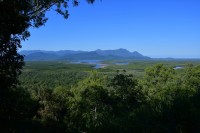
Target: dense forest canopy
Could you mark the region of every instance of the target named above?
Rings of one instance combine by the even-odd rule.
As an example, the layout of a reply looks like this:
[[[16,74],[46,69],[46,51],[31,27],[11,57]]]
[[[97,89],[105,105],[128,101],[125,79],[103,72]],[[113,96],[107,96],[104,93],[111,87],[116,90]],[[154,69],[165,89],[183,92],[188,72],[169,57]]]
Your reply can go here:
[[[82,70],[79,65],[65,64],[67,69],[59,68],[54,65],[55,69],[48,66],[55,63],[37,63],[39,67],[33,66],[27,66],[23,74],[20,76],[21,86],[24,90],[27,90],[31,98],[32,105],[30,106],[32,109],[32,117],[29,118],[29,122],[34,122],[27,124],[32,132],[87,132],[91,133],[96,132],[123,132],[127,133],[138,132],[138,133],[145,132],[149,133],[172,132],[176,133],[185,132],[199,132],[199,120],[200,116],[199,99],[200,75],[199,77],[200,68],[198,64],[194,66],[189,64],[184,67],[181,71],[173,69],[173,67],[154,63],[156,65],[146,68],[143,74],[138,77],[134,72],[131,73],[132,69],[113,71],[107,69],[107,73],[100,70],[93,71],[92,69],[87,69],[88,66],[82,65]],[[27,128],[18,126],[15,130],[30,131]],[[34,64],[30,62],[29,65]]]

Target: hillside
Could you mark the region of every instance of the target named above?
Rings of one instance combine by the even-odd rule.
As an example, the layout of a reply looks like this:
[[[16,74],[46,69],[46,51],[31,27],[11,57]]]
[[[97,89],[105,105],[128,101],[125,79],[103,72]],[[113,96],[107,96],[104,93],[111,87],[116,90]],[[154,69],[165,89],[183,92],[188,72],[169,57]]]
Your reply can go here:
[[[64,60],[68,61],[81,60],[125,60],[123,59],[129,60],[148,59],[150,59],[150,57],[145,56],[136,51],[132,52],[129,51],[121,48],[122,49],[110,50],[101,50],[99,49],[95,51],[75,51],[71,50],[53,51],[45,51],[39,50],[21,51],[20,54],[24,55],[26,61],[57,61]]]

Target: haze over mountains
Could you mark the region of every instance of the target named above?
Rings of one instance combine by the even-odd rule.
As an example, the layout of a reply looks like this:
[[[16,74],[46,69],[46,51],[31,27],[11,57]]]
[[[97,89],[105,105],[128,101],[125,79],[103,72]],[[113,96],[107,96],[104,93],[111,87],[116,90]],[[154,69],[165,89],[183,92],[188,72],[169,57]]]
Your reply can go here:
[[[65,61],[83,60],[124,60],[122,59],[131,60],[146,59],[150,59],[150,57],[145,56],[136,51],[132,52],[129,51],[125,49],[119,48],[121,49],[111,50],[101,50],[99,49],[95,51],[76,51],[70,50],[52,51],[33,50],[25,50],[20,52],[20,54],[25,55],[25,60],[28,61],[62,61],[67,60]]]

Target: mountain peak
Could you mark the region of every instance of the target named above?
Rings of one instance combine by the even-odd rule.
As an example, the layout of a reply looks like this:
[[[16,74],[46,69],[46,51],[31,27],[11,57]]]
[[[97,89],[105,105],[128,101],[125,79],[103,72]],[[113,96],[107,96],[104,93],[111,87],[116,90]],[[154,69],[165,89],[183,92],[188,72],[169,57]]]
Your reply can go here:
[[[116,49],[119,50],[127,51],[129,50],[122,48],[118,48],[120,49]]]

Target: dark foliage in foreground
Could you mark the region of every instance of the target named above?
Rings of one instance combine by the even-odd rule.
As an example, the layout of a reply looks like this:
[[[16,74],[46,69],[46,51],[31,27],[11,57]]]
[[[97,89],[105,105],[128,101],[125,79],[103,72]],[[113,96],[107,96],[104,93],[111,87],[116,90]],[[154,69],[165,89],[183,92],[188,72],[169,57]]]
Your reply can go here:
[[[133,75],[128,74],[124,71],[119,71],[111,78],[107,75],[97,72],[93,72],[88,76],[79,79],[79,82],[74,82],[75,84],[71,86],[68,86],[64,84],[52,87],[44,85],[36,86],[36,89],[29,89],[25,86],[21,85],[24,89],[20,88],[13,90],[15,92],[10,92],[10,97],[8,103],[14,103],[8,106],[4,109],[14,110],[9,114],[11,122],[4,120],[4,123],[0,129],[4,132],[70,132],[74,133],[81,132],[87,132],[91,133],[96,132],[120,132],[130,133],[134,132],[157,133],[166,133],[170,132],[178,133],[182,132],[186,133],[191,132],[200,132],[200,106],[199,102],[200,98],[200,66],[189,66],[185,68],[184,73],[177,74],[175,70],[160,64],[153,67],[146,69],[145,74],[141,79],[135,79]]]

